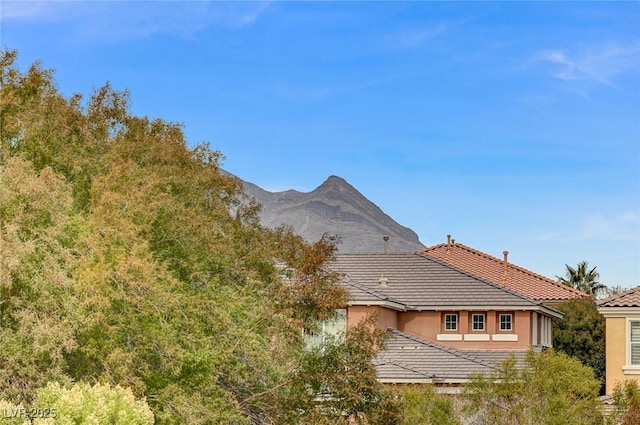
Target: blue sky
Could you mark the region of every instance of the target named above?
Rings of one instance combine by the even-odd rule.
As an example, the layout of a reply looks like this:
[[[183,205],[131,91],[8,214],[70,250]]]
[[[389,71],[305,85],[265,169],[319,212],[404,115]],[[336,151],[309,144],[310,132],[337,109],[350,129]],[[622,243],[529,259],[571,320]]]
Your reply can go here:
[[[499,257],[508,249],[512,262],[553,278],[583,259],[599,269],[602,283],[630,287],[640,283],[640,2],[192,2],[146,1],[76,2],[0,1],[0,46],[19,50],[19,63],[25,68],[37,59],[54,70],[61,92],[88,94],[108,80],[118,90],[130,89],[132,112],[182,123],[190,144],[206,141],[225,155],[224,169],[269,190],[295,189],[309,192],[331,175],[340,175],[401,224],[416,230],[425,246],[445,242],[447,233],[465,244]]]

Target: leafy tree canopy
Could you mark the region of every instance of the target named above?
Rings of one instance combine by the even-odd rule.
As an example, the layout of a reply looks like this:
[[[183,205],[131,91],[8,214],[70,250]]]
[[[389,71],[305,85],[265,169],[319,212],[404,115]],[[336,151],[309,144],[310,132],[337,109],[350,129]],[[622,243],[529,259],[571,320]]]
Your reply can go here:
[[[606,289],[605,285],[599,282],[599,272],[597,272],[596,267],[589,269],[588,263],[585,261],[581,261],[575,268],[565,263],[566,268],[565,277],[556,276],[557,280],[565,285],[566,285],[584,292],[596,298],[597,298],[600,293]]]
[[[597,396],[600,384],[593,376],[592,370],[564,354],[550,350],[540,353],[530,351],[521,365],[513,357],[508,359],[497,368],[495,373],[488,375],[476,375],[465,388],[464,395],[466,402],[465,411],[471,424],[482,425],[509,425],[513,424],[528,425],[580,425],[597,424],[601,422],[601,418]]]
[[[593,369],[596,379],[604,381],[605,369],[605,318],[598,312],[594,300],[590,298],[584,299],[573,299],[562,304],[557,308],[564,313],[564,318],[554,322],[553,345],[556,350],[578,359],[585,365]]]
[[[136,398],[146,398],[158,424],[253,423],[279,423],[280,418],[315,411],[299,385],[307,379],[302,370],[318,378],[320,370],[350,370],[345,374],[332,373],[325,386],[336,392],[337,409],[355,418],[365,416],[373,424],[389,398],[372,376],[369,360],[381,342],[365,327],[352,338],[322,353],[305,352],[300,330],[326,318],[346,301],[346,291],[336,284],[338,276],[324,268],[335,252],[335,241],[327,237],[309,246],[287,228],[269,230],[260,226],[257,216],[260,207],[244,198],[241,181],[219,170],[222,155],[205,144],[189,148],[180,125],[130,114],[128,93],[115,90],[107,83],[85,100],[80,94],[65,99],[56,88],[52,72],[35,63],[24,73],[16,65],[16,51],[0,52],[0,339],[0,400],[28,406],[37,396],[37,389],[54,382],[66,388],[73,382],[101,383],[130,389]],[[308,414],[297,418],[306,423],[315,423],[325,416]]]

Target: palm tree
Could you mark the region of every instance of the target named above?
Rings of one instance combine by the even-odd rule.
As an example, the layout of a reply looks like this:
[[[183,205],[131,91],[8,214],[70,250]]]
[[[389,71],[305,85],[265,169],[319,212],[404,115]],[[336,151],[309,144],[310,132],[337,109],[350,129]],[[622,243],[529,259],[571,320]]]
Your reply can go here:
[[[582,261],[574,268],[565,263],[566,269],[565,277],[556,276],[558,281],[566,285],[582,291],[594,297],[594,298],[607,287],[598,281],[599,277],[599,274],[596,270],[597,266],[589,270],[587,261]]]

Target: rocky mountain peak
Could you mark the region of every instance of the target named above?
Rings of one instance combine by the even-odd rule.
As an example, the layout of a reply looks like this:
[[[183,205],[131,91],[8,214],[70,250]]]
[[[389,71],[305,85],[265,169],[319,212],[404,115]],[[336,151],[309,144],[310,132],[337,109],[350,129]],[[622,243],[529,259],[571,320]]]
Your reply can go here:
[[[423,248],[416,233],[396,222],[345,180],[340,177],[332,175],[313,191],[306,193],[290,190],[279,192],[269,192],[251,183],[245,182],[245,193],[263,205],[260,215],[261,223],[267,227],[276,227],[283,224],[291,226],[297,233],[310,242],[318,240],[324,233],[338,234],[342,241],[340,252],[364,253],[383,252],[384,247],[383,236],[389,236],[387,247],[389,252],[411,252]]]

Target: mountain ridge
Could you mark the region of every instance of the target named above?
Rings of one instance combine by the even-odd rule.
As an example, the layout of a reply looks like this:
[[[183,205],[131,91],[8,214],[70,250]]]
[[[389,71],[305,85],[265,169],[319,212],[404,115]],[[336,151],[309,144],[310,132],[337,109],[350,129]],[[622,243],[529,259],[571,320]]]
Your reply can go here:
[[[261,204],[260,220],[264,226],[272,228],[282,225],[290,226],[305,239],[310,242],[317,240],[325,233],[340,235],[341,241],[338,250],[343,253],[365,253],[386,252],[412,252],[425,247],[420,242],[417,234],[409,228],[399,224],[344,179],[331,174],[324,182],[310,192],[301,192],[291,189],[283,191],[271,192],[261,188],[257,185],[243,180],[244,188],[246,195]],[[383,236],[390,236],[387,242],[383,241]]]

